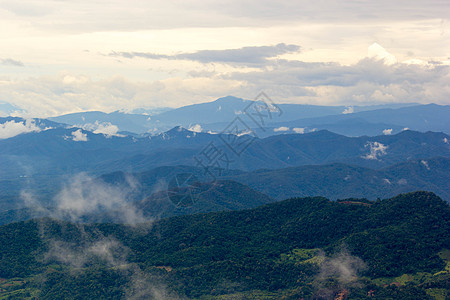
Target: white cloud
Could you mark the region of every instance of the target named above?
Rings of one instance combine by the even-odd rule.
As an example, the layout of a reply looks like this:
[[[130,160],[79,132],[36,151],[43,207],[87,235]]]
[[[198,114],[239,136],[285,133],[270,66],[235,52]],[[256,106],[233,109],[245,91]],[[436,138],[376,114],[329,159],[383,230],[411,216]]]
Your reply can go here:
[[[186,1],[178,0],[167,2],[161,2],[156,5],[152,2],[138,1],[131,6],[125,1],[114,1],[111,5],[106,7],[103,2],[95,2],[85,0],[56,2],[50,0],[34,1],[25,1],[26,5],[20,4],[11,0],[2,1],[2,7],[5,12],[4,16],[8,21],[23,22],[30,18],[34,21],[29,25],[42,30],[74,33],[86,33],[107,31],[135,31],[153,29],[170,29],[186,27],[187,23],[191,28],[200,27],[260,27],[265,28],[279,24],[291,24],[295,21],[309,22],[313,24],[333,22],[340,25],[351,23],[360,28],[370,22],[382,25],[393,21],[397,22],[418,20],[447,19],[447,9],[446,2],[433,0],[427,1],[410,1],[406,10],[403,2],[393,2],[382,0],[373,3],[361,2],[353,2],[349,5],[343,5],[338,2],[329,0],[317,2],[280,0],[276,5],[271,1],[244,0],[237,3],[231,2],[227,5],[215,0],[205,2],[198,0]],[[414,22],[415,26],[424,25]]]
[[[89,123],[82,125],[78,125],[75,127],[81,127],[85,130],[86,130],[90,131],[96,134],[102,134],[109,138],[113,136],[124,137],[124,135],[118,134],[119,129],[118,126],[114,125],[109,122],[105,122],[99,123],[101,122],[97,121],[94,123]]]
[[[394,129],[384,129],[383,131],[383,135],[391,135],[393,130]]]
[[[428,162],[424,160],[421,160],[421,164],[425,166],[427,170],[431,170],[430,169]]]
[[[85,133],[83,133],[81,129],[79,129],[71,133],[73,137],[72,140],[75,141],[88,141],[87,134]]]
[[[34,120],[27,120],[24,122],[18,122],[11,120],[13,121],[8,121],[2,124],[0,124],[0,139],[5,139],[9,138],[25,133],[35,132],[39,132],[42,130],[35,124]]]
[[[283,127],[275,128],[272,130],[275,132],[283,132],[288,131],[291,129],[288,127],[281,126]]]
[[[241,136],[248,135],[249,135],[253,133],[253,131],[251,130],[244,130],[240,132],[235,135],[239,137]]]
[[[354,112],[354,108],[351,106],[347,107],[346,108],[342,113],[343,114],[350,114]]]
[[[407,184],[407,180],[403,178],[399,180],[398,180],[397,184],[402,185],[406,185]]]
[[[187,130],[197,133],[198,133],[202,132],[202,128],[201,125],[197,124],[196,124],[192,126]]]
[[[293,128],[292,130],[296,133],[300,134],[304,134],[305,132],[305,128]]]
[[[385,50],[383,47],[376,43],[375,43],[368,47],[368,57],[371,58],[384,61],[385,64],[391,65],[397,63],[397,58]]]
[[[365,146],[365,148],[369,148],[369,153],[363,156],[362,157],[362,158],[367,159],[376,160],[381,156],[386,155],[386,149],[389,147],[378,142],[367,142]]]
[[[448,103],[450,88],[448,84],[450,43],[444,43],[449,26],[445,1],[413,1],[405,11],[403,3],[393,3],[386,0],[369,3],[361,0],[346,6],[331,0],[315,3],[282,0],[277,2],[249,0],[224,5],[219,1],[202,2],[198,0],[161,2],[156,6],[150,2],[138,1],[131,6],[123,1],[114,1],[107,7],[100,1],[21,1],[4,0],[0,12],[0,27],[9,29],[0,33],[2,41],[2,75],[0,79],[0,92],[2,100],[14,103],[34,115],[43,117],[87,110],[115,111],[124,108],[128,111],[139,107],[156,106],[174,107],[212,100],[225,95],[234,95],[250,99],[263,89],[278,102],[350,105],[395,102]],[[122,55],[107,56],[113,50]],[[144,56],[154,57],[151,61]]]
[[[55,218],[60,218],[64,216],[69,216],[71,221],[79,221],[85,216],[96,213],[113,214],[117,211],[121,213],[115,217],[128,224],[135,224],[144,222],[147,220],[143,217],[143,213],[131,204],[127,202],[128,193],[133,192],[134,187],[130,181],[130,186],[125,188],[111,185],[97,179],[94,179],[84,173],[80,173],[73,177],[54,198],[56,211],[53,213]],[[127,178],[127,180],[134,180],[131,178]]]
[[[263,90],[279,103],[303,103],[327,105],[357,105],[397,102],[410,102],[427,103],[431,101],[442,104],[448,103],[450,92],[448,81],[450,74],[450,65],[410,65],[399,63],[392,65],[387,65],[381,61],[366,58],[354,64],[346,65],[335,63],[311,63],[294,60],[285,60],[281,59],[268,62],[265,68],[225,68],[205,77],[189,77],[168,74],[164,79],[137,80],[129,79],[126,75],[100,79],[65,71],[56,75],[24,78],[0,78],[0,94],[10,102],[27,111],[27,115],[45,117],[89,110],[97,110],[110,112],[122,109],[132,110],[139,107],[156,106],[174,107],[214,100],[225,95],[233,95],[251,98]],[[344,112],[351,112],[350,107]],[[242,114],[241,110],[234,113]],[[268,67],[271,71],[265,72]]]
[[[228,94],[239,95],[242,83],[233,79],[209,78],[182,78],[176,77],[152,81],[135,81],[119,76],[98,80],[82,75],[76,75],[66,72],[62,72],[55,76],[32,77],[24,79],[10,79],[0,82],[0,94],[10,102],[27,111],[28,113],[18,113],[17,115],[29,115],[43,117],[54,116],[69,113],[92,110],[98,110],[106,112],[111,112],[125,108],[129,110],[150,105],[157,107],[174,107],[214,100],[219,97]]]

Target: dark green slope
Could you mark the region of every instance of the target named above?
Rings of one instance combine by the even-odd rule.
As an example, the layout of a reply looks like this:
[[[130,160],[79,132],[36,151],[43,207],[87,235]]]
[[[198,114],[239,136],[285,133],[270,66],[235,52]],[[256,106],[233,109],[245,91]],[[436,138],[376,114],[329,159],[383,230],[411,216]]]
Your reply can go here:
[[[125,211],[133,211],[148,220],[164,218],[180,215],[221,211],[239,210],[253,208],[272,202],[274,200],[264,194],[254,190],[243,184],[229,180],[220,180],[212,182],[194,182],[187,188],[178,188],[174,187],[146,196],[140,188],[132,189],[125,183],[126,179],[119,175],[114,177],[114,184],[124,190],[130,189],[128,196],[130,199],[128,204],[124,202],[122,206],[118,207],[105,208],[98,208],[77,215],[79,221],[91,223],[96,222],[124,223],[123,215]],[[35,208],[31,207],[0,212],[0,225],[37,218],[56,216],[60,219],[71,220],[70,217],[73,212],[69,210],[55,209],[50,206],[46,208],[39,207]],[[95,181],[83,183],[86,185],[91,184],[95,187]],[[144,199],[138,201],[135,199]]]
[[[376,170],[338,163],[320,166],[320,165],[296,167],[274,170],[262,170],[246,173],[231,175],[225,177],[245,184],[278,200],[285,199],[289,197],[298,197],[322,195],[332,199],[341,199],[349,197],[374,199],[391,197],[401,193],[423,190],[434,192],[444,199],[450,202],[450,158],[435,157],[430,159],[410,160],[382,169]]]
[[[180,215],[221,211],[238,210],[254,208],[274,201],[271,198],[246,186],[234,181],[226,180],[219,180],[206,183],[196,182],[191,186],[182,188],[172,188],[167,191],[156,193],[138,203],[136,207],[148,217],[159,217],[163,218]]]
[[[269,169],[247,172],[232,170],[227,170],[220,179],[232,180],[248,186],[271,197],[275,200],[281,200],[292,197],[321,196],[334,200],[351,197],[358,198],[367,198],[372,200],[392,197],[401,193],[423,190],[433,192],[445,200],[450,201],[450,176],[448,170],[450,170],[450,159],[445,157],[435,157],[431,158],[405,161],[387,168],[376,170],[347,164],[337,163],[326,165],[314,165],[286,168],[273,170]],[[211,179],[202,168],[187,166],[175,166],[173,167],[162,167],[139,173],[130,173],[118,172],[102,175],[101,179],[109,184],[118,185],[127,185],[127,177],[133,178],[133,182],[137,185],[139,193],[136,198],[144,198],[150,195],[163,182],[168,182],[178,174],[192,174],[200,181],[207,181]]]
[[[180,216],[158,221],[150,226],[137,227],[109,224],[78,225],[47,220],[14,223],[0,227],[0,278],[26,278],[22,291],[38,295],[49,294],[55,297],[68,293],[78,298],[97,294],[100,287],[106,295],[116,295],[119,299],[134,289],[130,285],[137,273],[146,278],[157,278],[165,283],[166,289],[191,298],[205,296],[234,295],[240,300],[252,294],[257,298],[268,297],[274,299],[285,297],[294,299],[321,295],[326,291],[335,296],[347,292],[349,299],[365,299],[370,291],[379,299],[428,299],[427,294],[448,292],[449,271],[439,272],[445,268],[445,255],[438,256],[439,251],[450,248],[450,209],[448,204],[432,193],[417,192],[401,195],[387,200],[372,202],[365,200],[330,201],[324,198],[295,198],[249,210]],[[341,281],[339,276],[332,272],[323,277],[324,268],[337,262],[355,262],[355,278],[349,281]],[[81,267],[68,263],[70,256],[66,253],[64,261],[54,253],[55,244],[64,245],[86,258]],[[398,287],[383,283],[405,273],[423,278],[421,282],[398,283]],[[109,256],[102,259],[90,250],[98,241],[110,246]],[[38,278],[48,278],[49,271],[57,280],[51,285]],[[83,287],[82,293],[73,287]],[[124,287],[117,292],[117,286]],[[325,251],[322,255],[319,248]]]

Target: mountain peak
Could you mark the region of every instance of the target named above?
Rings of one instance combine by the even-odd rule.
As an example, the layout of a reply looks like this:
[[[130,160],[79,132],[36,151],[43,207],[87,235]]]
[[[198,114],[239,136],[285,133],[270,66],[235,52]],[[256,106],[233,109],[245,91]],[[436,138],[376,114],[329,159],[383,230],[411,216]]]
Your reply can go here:
[[[181,126],[176,126],[171,129],[165,132],[167,134],[175,134],[184,133],[182,132],[186,133],[190,131],[189,130]]]
[[[228,95],[230,96],[221,97],[214,101],[215,103],[219,103],[228,102],[226,103],[234,102],[238,102],[240,103],[246,101],[244,99]]]

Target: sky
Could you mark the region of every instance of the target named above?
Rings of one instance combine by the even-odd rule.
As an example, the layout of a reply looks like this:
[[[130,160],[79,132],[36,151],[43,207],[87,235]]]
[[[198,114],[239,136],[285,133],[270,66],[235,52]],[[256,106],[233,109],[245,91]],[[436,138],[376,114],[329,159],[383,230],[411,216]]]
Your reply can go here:
[[[366,105],[388,103],[427,103],[450,104],[450,2],[446,0],[409,1],[365,0],[339,1],[335,0],[295,1],[242,0],[238,1],[194,0],[173,1],[71,0],[0,0],[0,111],[21,109],[14,114],[42,117],[89,110],[114,111],[118,110],[129,111],[138,108],[173,107],[212,101],[220,97],[231,95],[251,100],[262,90],[278,103],[298,103],[324,105]]]

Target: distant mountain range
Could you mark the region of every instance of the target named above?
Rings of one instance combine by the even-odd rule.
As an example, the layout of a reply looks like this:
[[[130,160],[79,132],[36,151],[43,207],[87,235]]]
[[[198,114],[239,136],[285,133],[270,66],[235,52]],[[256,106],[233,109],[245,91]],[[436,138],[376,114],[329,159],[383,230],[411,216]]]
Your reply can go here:
[[[136,114],[131,114],[120,112],[106,113],[93,111],[70,114],[49,118],[54,121],[84,128],[94,128],[100,124],[108,124],[117,126],[120,132],[128,134],[157,134],[168,130],[176,126],[181,126],[198,130],[220,132],[224,131],[233,120],[239,118],[260,137],[265,137],[282,133],[307,132],[323,129],[349,136],[373,135],[388,134],[395,134],[407,128],[418,131],[434,131],[450,133],[450,125],[448,116],[450,112],[450,106],[443,106],[434,104],[422,105],[412,103],[365,106],[325,106],[294,104],[277,104],[266,98],[259,101],[253,101],[227,96],[212,102],[191,105],[173,109],[163,109],[159,111],[150,111],[150,115]],[[255,124],[255,118],[259,118],[262,114],[266,115],[262,120],[265,124]],[[255,110],[260,109],[260,116]],[[134,110],[139,113],[144,110]]]
[[[179,126],[198,132],[206,132],[225,133],[231,124],[237,120],[241,123],[241,131],[250,130],[259,138],[288,133],[306,133],[321,130],[326,130],[348,136],[375,136],[383,134],[395,134],[407,129],[424,132],[429,131],[442,132],[450,134],[450,106],[433,104],[423,105],[412,103],[363,106],[324,106],[297,104],[278,104],[269,99],[264,97],[257,101],[247,100],[231,96],[227,96],[211,102],[190,105],[174,109],[164,108],[147,110],[143,109],[136,109],[131,113],[117,111],[110,113],[92,111],[68,114],[60,116],[47,118],[57,126],[74,126],[91,132],[127,135],[136,137],[148,135],[156,135]]]
[[[89,128],[93,126],[98,126],[102,124],[114,125],[118,127],[120,131],[138,134],[140,133],[144,133],[152,129],[153,123],[150,116],[142,114],[137,114],[118,112],[106,113],[98,111],[90,111],[86,112],[69,114],[57,117],[51,117],[49,120],[74,126],[81,128]]]
[[[357,112],[350,114],[345,114],[306,118],[300,118],[294,121],[276,123],[271,125],[278,127],[284,126],[289,128],[302,127],[310,128],[325,129],[338,133],[351,136],[368,135],[377,135],[382,133],[387,129],[386,134],[394,134],[406,129],[425,132],[426,131],[432,131],[450,133],[450,106],[442,106],[434,104],[422,105],[403,107],[395,109],[388,108]]]
[[[450,136],[443,133],[404,131],[395,135],[384,135],[372,137],[348,137],[325,131],[319,131],[306,134],[284,134],[261,139],[249,135],[211,134],[194,132],[178,127],[156,136],[140,138],[125,136],[98,134],[76,128],[58,128],[35,131],[0,140],[0,179],[9,179],[42,175],[52,175],[82,172],[92,172],[98,175],[115,171],[125,171],[130,172],[145,171],[159,166],[176,165],[199,165],[200,160],[206,163],[204,152],[213,150],[221,154],[221,167],[225,169],[254,170],[267,168],[273,169],[315,164],[324,164],[339,162],[372,168],[381,168],[412,159],[423,159],[437,156],[450,157]]]
[[[3,117],[8,116],[15,113],[22,112],[22,111],[23,110],[18,107],[9,103],[4,102],[0,102],[0,117]]]

